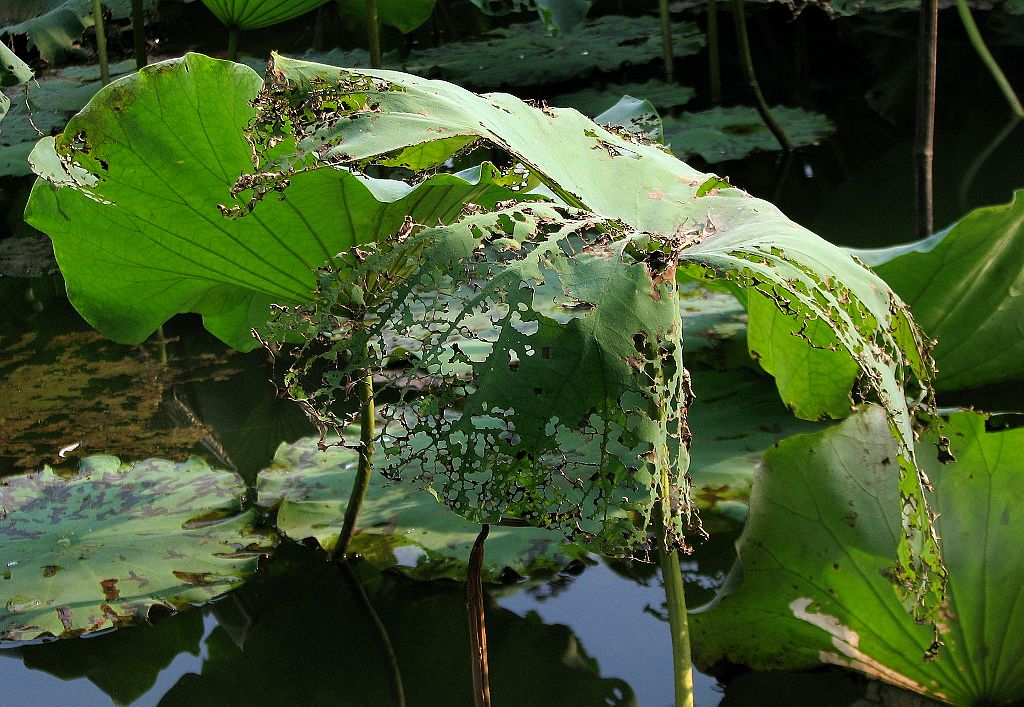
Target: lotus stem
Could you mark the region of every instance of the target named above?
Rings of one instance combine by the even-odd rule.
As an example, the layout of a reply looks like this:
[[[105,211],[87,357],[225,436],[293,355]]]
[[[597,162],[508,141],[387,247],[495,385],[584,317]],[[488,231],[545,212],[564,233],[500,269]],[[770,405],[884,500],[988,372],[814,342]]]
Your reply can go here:
[[[665,73],[665,81],[670,84],[674,82],[674,58],[672,42],[672,28],[669,7],[669,0],[659,0],[659,12],[662,37],[663,60]]]
[[[667,537],[669,528],[663,509],[659,505],[656,509],[659,533],[661,537],[659,551],[663,582],[667,604],[672,645],[675,698],[675,707],[694,707],[692,664],[687,611],[684,586],[678,552],[674,549],[670,550],[665,547],[663,538]],[[669,489],[668,469],[662,469],[662,489]]]
[[[227,56],[230,61],[237,61],[238,55],[238,47],[239,29],[235,26],[230,26],[228,32],[228,41]]]
[[[764,97],[754,70],[748,36],[744,7],[744,0],[734,0],[734,17],[743,68],[747,83],[753,93],[757,110],[763,121],[775,137],[782,149],[787,152],[793,151],[793,145],[783,129],[774,117]]]
[[[491,701],[489,690],[488,659],[482,574],[485,541],[489,532],[489,526],[484,524],[472,548],[467,573],[467,606],[469,617],[474,703],[476,707],[490,707]]]
[[[917,237],[925,237],[933,233],[933,173],[937,48],[938,0],[922,0],[919,24],[917,105],[915,133],[917,222]]]
[[[134,54],[137,69],[140,69],[147,65],[148,61],[146,44],[145,23],[143,0],[132,0],[131,4]]]
[[[1020,118],[1024,118],[1024,107],[1001,69],[985,43],[975,22],[966,0],[956,0],[957,9],[965,30],[972,45],[996,82],[1007,101],[1013,113]]]
[[[158,341],[160,360],[161,364],[165,367],[168,363],[167,341],[163,326],[161,324],[157,329],[156,333]]]
[[[338,563],[339,569],[355,598],[359,601],[379,638],[384,657],[389,666],[395,707],[405,707],[406,702],[403,684],[398,660],[388,632],[379,615],[373,606],[362,584],[350,565],[346,562]]]
[[[361,409],[359,458],[356,479],[346,509],[342,529],[333,552],[333,559],[344,560],[355,530],[360,510],[363,504],[369,484],[372,471],[372,461],[374,449],[375,422],[374,396],[372,374],[368,369],[359,381],[358,394]]]
[[[382,68],[382,62],[379,11],[378,0],[367,0],[367,26],[371,68]]]
[[[107,45],[104,23],[102,13],[102,7],[101,0],[93,0],[93,15],[99,60],[101,81],[103,85],[108,85],[110,81],[108,58]]]
[[[721,102],[721,74],[719,41],[717,0],[707,0],[707,37],[709,68],[709,76],[711,100],[716,105]]]

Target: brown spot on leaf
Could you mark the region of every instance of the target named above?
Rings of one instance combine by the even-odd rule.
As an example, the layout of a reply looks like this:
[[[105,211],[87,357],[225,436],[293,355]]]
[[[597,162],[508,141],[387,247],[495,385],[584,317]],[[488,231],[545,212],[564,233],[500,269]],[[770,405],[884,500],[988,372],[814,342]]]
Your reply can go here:
[[[212,584],[211,573],[194,573],[178,571],[173,571],[174,576],[186,583],[195,586],[207,586]]]
[[[67,606],[59,606],[55,610],[63,626],[65,631],[71,631],[73,627],[73,618],[71,609]]]
[[[105,598],[109,601],[113,601],[120,598],[120,592],[117,588],[118,579],[115,578],[111,579],[105,579],[100,582]]]
[[[52,577],[58,572],[63,569],[60,565],[47,565],[42,568],[43,570],[43,577],[47,578]]]

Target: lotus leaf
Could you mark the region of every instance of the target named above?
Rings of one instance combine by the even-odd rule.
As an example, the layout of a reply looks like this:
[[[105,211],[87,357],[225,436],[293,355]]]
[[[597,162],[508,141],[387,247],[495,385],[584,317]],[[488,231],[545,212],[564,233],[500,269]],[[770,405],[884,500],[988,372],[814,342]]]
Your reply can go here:
[[[674,152],[682,156],[698,156],[709,163],[741,159],[757,151],[772,151],[781,149],[777,141],[753,107],[738,106],[734,107],[718,107],[696,113],[684,113],[678,118],[666,117],[664,121],[665,141],[670,144]],[[834,131],[834,126],[825,116],[798,108],[778,106],[771,109],[774,116],[796,148],[816,144]]]
[[[840,665],[953,704],[1010,704],[1024,698],[1024,665],[1016,658],[1021,651],[1023,566],[1018,549],[1024,529],[1024,518],[1015,509],[1024,493],[1024,428],[999,429],[998,419],[974,412],[954,413],[941,430],[958,462],[944,465],[936,459],[937,431],[931,429],[919,443],[919,455],[935,486],[933,500],[949,575],[948,595],[939,626],[944,646],[933,661],[922,661],[922,651],[931,639],[931,630],[891,606],[884,570],[901,534],[900,520],[888,501],[896,484],[890,471],[897,450],[887,437],[885,414],[872,406],[844,422],[823,432],[787,439],[766,455],[764,466],[755,477],[748,524],[738,544],[739,559],[718,600],[691,616],[696,660],[705,669],[723,658],[759,670],[802,668],[824,664]]]
[[[480,527],[456,515],[431,495],[407,484],[389,484],[379,473],[373,477],[359,517],[360,527],[350,549],[382,569],[396,566],[407,575],[419,579],[450,578],[464,580],[469,553]],[[346,502],[350,496],[358,459],[356,450],[339,445],[320,452],[317,438],[307,438],[279,448],[272,467],[260,473],[257,487],[260,506],[277,506],[276,528],[296,541],[312,537],[325,549],[333,549],[341,528]],[[508,569],[522,576],[558,572],[575,560],[587,560],[585,551],[559,542],[555,535],[536,528],[496,527],[492,528],[486,546],[484,575],[493,580]]]
[[[406,217],[433,224],[456,217],[466,202],[488,204],[515,196],[496,169],[487,165],[463,176],[440,174],[413,188],[402,183],[359,177],[347,171],[318,172],[296,178],[286,198],[268,203],[260,213],[241,220],[226,220],[217,205],[231,202],[230,190],[239,174],[251,166],[251,149],[242,131],[254,114],[250,104],[262,82],[248,67],[191,54],[182,59],[153,65],[104,89],[69,125],[61,137],[42,140],[32,154],[33,168],[45,178],[36,181],[26,212],[26,221],[50,235],[73,304],[90,324],[122,343],[140,343],[175,312],[202,312],[208,328],[237,349],[252,349],[256,344],[248,330],[268,319],[270,302],[293,303],[306,300],[315,286],[314,270],[343,249],[398,231]]]
[[[626,94],[616,104],[594,118],[594,122],[600,125],[617,127],[651,142],[662,143],[663,139],[662,123],[656,109],[648,100],[635,98]]]
[[[437,0],[378,0],[379,23],[394,27],[403,33],[409,33],[422,25],[430,18]],[[367,0],[337,0],[338,11],[348,26],[357,25],[364,28],[367,20]]]
[[[12,51],[7,46],[0,43],[0,86],[11,86],[23,84],[32,78],[33,74],[30,68]],[[10,106],[10,99],[4,94],[0,94],[0,121],[4,118]]]
[[[696,91],[691,87],[675,84],[667,84],[656,79],[652,79],[644,83],[622,84],[607,84],[603,90],[591,88],[552,97],[549,101],[550,105],[576,108],[586,116],[597,116],[610,108],[623,96],[628,95],[648,100],[657,110],[670,109],[684,105],[695,97]]]
[[[36,47],[44,61],[52,62],[58,54],[69,49],[80,40],[85,29],[93,25],[93,9],[92,0],[0,0],[0,35],[27,35],[30,47]],[[102,0],[102,5],[117,19],[129,17],[131,13],[131,0]],[[145,0],[145,7],[152,7],[154,0]]]
[[[517,87],[555,83],[598,71],[611,71],[627,65],[643,66],[662,55],[660,32],[656,19],[648,17],[637,18],[607,15],[587,22],[565,36],[551,36],[540,21],[492,30],[484,40],[455,43],[411,53],[403,66],[404,70],[417,74],[435,76],[480,88]],[[684,22],[673,25],[674,49],[677,56],[695,55],[704,45],[705,39],[695,24]]]
[[[1009,204],[976,209],[953,225],[924,240],[890,248],[851,251],[876,270],[911,308],[917,321],[927,333],[937,339],[933,353],[938,369],[936,385],[940,390],[966,389],[999,382],[1024,378],[1024,190],[1019,190]]]
[[[535,10],[540,16],[542,22],[550,29],[560,32],[564,32],[574,29],[585,19],[593,0],[472,0],[470,1],[486,14],[493,15],[502,15],[529,10]]]
[[[302,15],[324,4],[330,0],[202,0],[203,4],[212,11],[224,25],[242,30],[257,29],[274,25]]]
[[[751,331],[767,325],[760,308],[749,304],[760,297],[786,316],[787,327],[774,327],[775,336],[800,339],[818,357],[856,360],[864,392],[880,400],[889,412],[893,433],[903,441],[898,465],[908,541],[901,546],[896,573],[908,591],[929,593],[932,606],[941,594],[941,568],[934,539],[925,539],[928,513],[915,468],[903,381],[928,376],[919,336],[905,308],[881,281],[844,253],[789,221],[770,204],[750,197],[716,177],[695,171],[658,148],[602,129],[571,110],[535,108],[502,93],[478,96],[456,86],[394,72],[347,70],[275,57],[249,138],[265,160],[265,172],[255,178],[257,195],[278,190],[294,175],[343,166],[390,165],[425,171],[476,143],[500,147],[524,170],[578,210],[513,208],[499,214],[469,215],[452,228],[414,230],[382,243],[382,258],[341,269],[338,282],[321,293],[320,309],[311,326],[301,307],[295,329],[312,342],[322,332],[332,332],[331,316],[346,288],[357,287],[361,306],[384,308],[375,324],[338,333],[340,347],[359,351],[391,326],[405,332],[415,317],[413,306],[402,301],[413,286],[451,287],[452,311],[477,312],[497,302],[505,309],[498,336],[473,352],[444,349],[452,335],[471,341],[481,338],[446,325],[419,346],[442,363],[472,363],[475,377],[486,370],[495,388],[473,385],[464,390],[482,406],[479,421],[446,422],[430,431],[432,409],[392,439],[444,438],[450,423],[484,447],[446,448],[421,459],[386,472],[416,478],[429,466],[432,475],[451,460],[450,477],[435,492],[476,521],[510,510],[509,497],[521,512],[534,501],[496,493],[494,505],[474,496],[493,472],[501,476],[542,456],[489,465],[524,443],[525,453],[546,453],[553,433],[564,424],[578,452],[617,414],[632,414],[630,404],[600,395],[638,389],[620,362],[652,360],[642,342],[676,342],[672,323],[659,312],[665,297],[677,295],[644,284],[642,270],[659,286],[668,270],[728,285],[747,299]],[[574,498],[565,516],[535,515],[536,523],[561,525],[571,518],[614,516],[635,502],[650,507],[649,493],[673,489],[678,498],[656,497],[683,514],[685,489],[638,474],[626,486],[644,493],[610,501],[607,494],[623,480],[620,469],[590,488],[599,494]],[[595,427],[572,406],[555,417],[547,404],[530,418],[531,433],[501,438],[501,425],[487,425],[488,414],[508,419],[540,406],[552,375],[561,380],[614,382],[594,399]],[[536,313],[534,291],[549,270],[564,292],[566,317],[531,341]],[[389,358],[377,348],[372,359],[337,359],[342,371],[311,389],[318,405],[330,404],[347,373]],[[533,343],[569,332],[586,337],[586,345],[565,346],[534,374]],[[639,400],[655,409],[674,393],[673,372],[661,380],[654,366],[656,385],[642,390]],[[619,523],[601,522],[608,547],[639,536]],[[634,451],[638,440],[660,445],[667,418],[624,447]],[[802,410],[833,409],[807,385]],[[264,149],[283,140],[295,140],[296,154],[281,157]],[[517,370],[540,382],[541,396],[515,382]],[[485,447],[488,461],[471,483],[465,479]],[[614,368],[598,367],[589,355],[613,356]],[[606,448],[599,459],[630,458],[630,453]],[[635,353],[626,354],[623,330],[636,336]],[[772,371],[807,363],[778,358]],[[569,528],[573,541],[588,543],[587,532]],[[598,281],[586,272],[591,268],[612,268]],[[536,428],[538,417],[552,420],[552,431]],[[472,294],[454,294],[475,278]],[[446,394],[458,396],[459,386],[449,386]],[[434,249],[423,259],[417,248]],[[549,478],[540,486],[558,488]],[[598,324],[613,321],[611,332]]]
[[[47,466],[41,472],[0,479],[0,580],[4,587],[5,606],[0,611],[0,641],[20,641],[46,636],[71,637],[144,620],[155,607],[174,610],[209,600],[239,585],[255,568],[258,555],[267,552],[266,537],[253,533],[254,512],[239,513],[243,486],[236,474],[214,470],[197,458],[178,464],[155,459],[123,466],[116,457],[99,456],[83,459],[77,475],[66,479]]]

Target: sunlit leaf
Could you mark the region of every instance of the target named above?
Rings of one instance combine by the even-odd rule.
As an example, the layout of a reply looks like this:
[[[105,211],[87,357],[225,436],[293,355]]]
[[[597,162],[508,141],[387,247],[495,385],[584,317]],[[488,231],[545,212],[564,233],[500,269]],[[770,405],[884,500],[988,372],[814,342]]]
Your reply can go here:
[[[957,390],[1024,378],[1024,191],[1016,191],[1012,203],[977,209],[946,229],[924,240],[890,248],[852,251],[875,270],[910,306],[918,323],[937,342],[932,352],[938,371],[936,386],[941,390]]]
[[[47,636],[70,637],[145,620],[154,608],[174,609],[205,602],[237,586],[255,569],[258,556],[267,551],[267,537],[253,533],[254,512],[240,513],[241,480],[232,473],[213,470],[196,457],[180,465],[156,459],[123,466],[116,457],[98,456],[84,459],[76,476],[63,479],[49,467],[37,473],[0,479],[0,579],[3,583],[5,603],[0,612],[0,641],[18,641]]]
[[[829,664],[846,667],[953,704],[1011,704],[1024,698],[1024,665],[1016,657],[1022,649],[1024,564],[1018,550],[1024,519],[1015,509],[1024,493],[1024,428],[999,430],[996,418],[969,412],[953,414],[941,431],[950,441],[956,464],[939,464],[935,447],[937,431],[932,430],[919,442],[919,455],[935,486],[933,501],[949,574],[948,595],[938,627],[944,644],[934,661],[922,660],[933,630],[892,607],[884,571],[901,535],[901,521],[888,500],[896,488],[891,469],[897,449],[887,437],[888,424],[882,411],[873,406],[837,426],[816,434],[790,438],[768,453],[763,469],[756,474],[747,527],[738,544],[740,558],[719,600],[691,617],[697,662],[706,668],[723,658],[759,670],[777,670]]]

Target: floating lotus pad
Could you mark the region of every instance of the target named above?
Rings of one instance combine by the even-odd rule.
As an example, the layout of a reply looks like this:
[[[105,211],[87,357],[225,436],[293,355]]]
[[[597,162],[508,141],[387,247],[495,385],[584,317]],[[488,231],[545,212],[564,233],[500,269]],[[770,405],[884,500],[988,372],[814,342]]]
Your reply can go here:
[[[409,484],[391,483],[375,472],[359,515],[359,526],[349,549],[382,568],[395,566],[406,574],[423,580],[444,577],[464,579],[471,548],[481,527],[456,515],[427,492]],[[270,507],[278,505],[276,527],[294,540],[313,538],[324,548],[334,549],[356,473],[357,452],[338,446],[320,452],[316,438],[307,438],[293,444],[280,446],[272,468],[260,473],[258,483],[259,505]],[[542,529],[493,526],[486,542],[484,575],[494,579],[507,568],[523,576],[560,571],[573,561],[586,559],[587,552],[563,541],[561,534]]]
[[[602,90],[591,88],[552,97],[548,102],[554,106],[575,108],[586,116],[597,116],[616,104],[623,96],[627,95],[647,100],[656,108],[660,110],[669,109],[684,105],[695,97],[696,91],[691,87],[675,84],[667,84],[656,79],[651,79],[645,83],[609,84]]]
[[[71,637],[144,620],[155,607],[172,610],[207,601],[237,586],[255,570],[258,556],[268,551],[268,538],[251,530],[255,512],[240,512],[240,499],[245,489],[237,474],[212,469],[196,457],[180,464],[154,459],[126,465],[110,455],[84,458],[76,477],[62,478],[52,469],[0,480],[0,585],[5,603],[0,609],[0,641],[22,641],[47,636]]]

